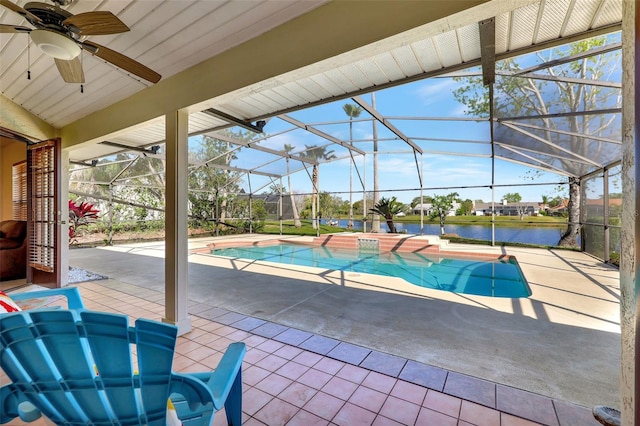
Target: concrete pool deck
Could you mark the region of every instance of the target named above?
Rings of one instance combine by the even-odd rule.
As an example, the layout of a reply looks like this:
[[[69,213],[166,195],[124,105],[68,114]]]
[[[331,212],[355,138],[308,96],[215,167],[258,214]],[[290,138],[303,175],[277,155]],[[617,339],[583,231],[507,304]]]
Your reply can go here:
[[[583,253],[568,251],[448,244],[445,250],[465,254],[512,255],[516,257],[533,293],[528,299],[504,299],[456,294],[414,286],[398,279],[365,274],[318,270],[314,268],[215,257],[200,252],[213,242],[225,240],[252,241],[277,238],[295,241],[310,241],[309,237],[243,236],[189,239],[189,296],[191,300],[383,352],[426,364],[588,407],[599,404],[619,407],[620,334],[618,270]],[[164,241],[71,250],[69,264],[125,283],[164,292]]]

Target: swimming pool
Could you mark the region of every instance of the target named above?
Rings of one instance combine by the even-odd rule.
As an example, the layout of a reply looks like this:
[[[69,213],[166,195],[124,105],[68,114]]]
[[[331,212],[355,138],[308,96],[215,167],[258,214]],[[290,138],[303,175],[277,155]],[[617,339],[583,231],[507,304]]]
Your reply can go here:
[[[279,244],[275,245],[253,246],[212,249],[212,255],[315,267],[333,270],[367,273],[401,278],[412,284],[423,287],[457,293],[496,297],[517,298],[528,298],[531,293],[517,262],[513,259],[503,260],[486,260],[464,259],[414,253],[385,252],[381,253],[293,244]]]

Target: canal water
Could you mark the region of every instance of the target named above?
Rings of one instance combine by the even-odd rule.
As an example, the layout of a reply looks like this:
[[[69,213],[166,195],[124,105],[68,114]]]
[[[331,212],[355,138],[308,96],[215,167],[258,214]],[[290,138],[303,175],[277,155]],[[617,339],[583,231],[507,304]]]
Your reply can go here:
[[[501,227],[495,226],[495,241],[504,242],[513,242],[546,245],[556,245],[564,231],[564,228],[548,227],[536,227],[532,226],[522,227]],[[467,225],[445,224],[445,232],[449,234],[456,234],[461,237],[485,240],[491,240],[491,227],[479,225]],[[405,232],[409,234],[421,234],[420,223],[401,223],[395,222],[396,226],[398,232]],[[422,234],[429,235],[440,235],[440,228],[439,224],[425,224]],[[354,221],[354,229],[359,230],[363,229],[362,221]],[[381,232],[388,232],[388,227],[384,221],[381,221]],[[346,228],[349,220],[340,220],[338,226]],[[367,229],[370,230],[371,223],[367,222]]]

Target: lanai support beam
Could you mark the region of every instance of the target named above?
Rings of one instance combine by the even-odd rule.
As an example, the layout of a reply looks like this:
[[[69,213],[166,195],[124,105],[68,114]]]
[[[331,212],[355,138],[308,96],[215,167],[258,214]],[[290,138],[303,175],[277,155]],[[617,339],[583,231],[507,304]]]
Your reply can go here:
[[[494,97],[495,69],[495,62],[496,58],[495,51],[495,18],[489,18],[489,19],[478,22],[481,48],[481,57],[483,80],[483,84],[487,87],[489,96],[489,110],[490,128],[491,150],[491,203],[492,207],[491,226],[491,245],[495,246],[495,147],[495,128],[496,124],[494,120]]]
[[[179,110],[172,113],[166,114],[166,148],[167,154],[165,163],[166,177],[165,222],[165,316],[161,321],[178,326],[178,334],[182,335],[191,331],[191,322],[188,316],[188,243],[187,239],[188,231],[187,221],[188,161],[188,114],[186,110]]]
[[[369,104],[365,100],[359,96],[352,97],[352,99],[355,102],[372,116],[379,122],[401,139],[409,145],[416,151],[421,154],[423,153],[423,150],[408,137],[385,118],[374,108]]]
[[[493,17],[479,22],[479,30],[481,50],[481,57],[483,80],[483,84],[486,86],[495,83],[495,19]]]
[[[279,115],[278,118],[295,126],[325,139],[331,142],[335,143],[344,147],[361,155],[365,155],[364,151],[351,145],[336,138],[330,135],[291,117],[287,115]]]

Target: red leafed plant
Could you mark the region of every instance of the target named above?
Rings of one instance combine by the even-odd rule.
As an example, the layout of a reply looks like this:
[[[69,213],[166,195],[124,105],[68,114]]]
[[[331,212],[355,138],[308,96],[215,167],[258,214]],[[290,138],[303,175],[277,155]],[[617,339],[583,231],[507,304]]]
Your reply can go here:
[[[86,202],[82,202],[78,205],[74,200],[69,200],[68,204],[69,208],[69,242],[72,243],[77,241],[78,234],[81,228],[88,226],[88,224],[97,220],[98,216],[99,210],[95,208],[93,204]]]

